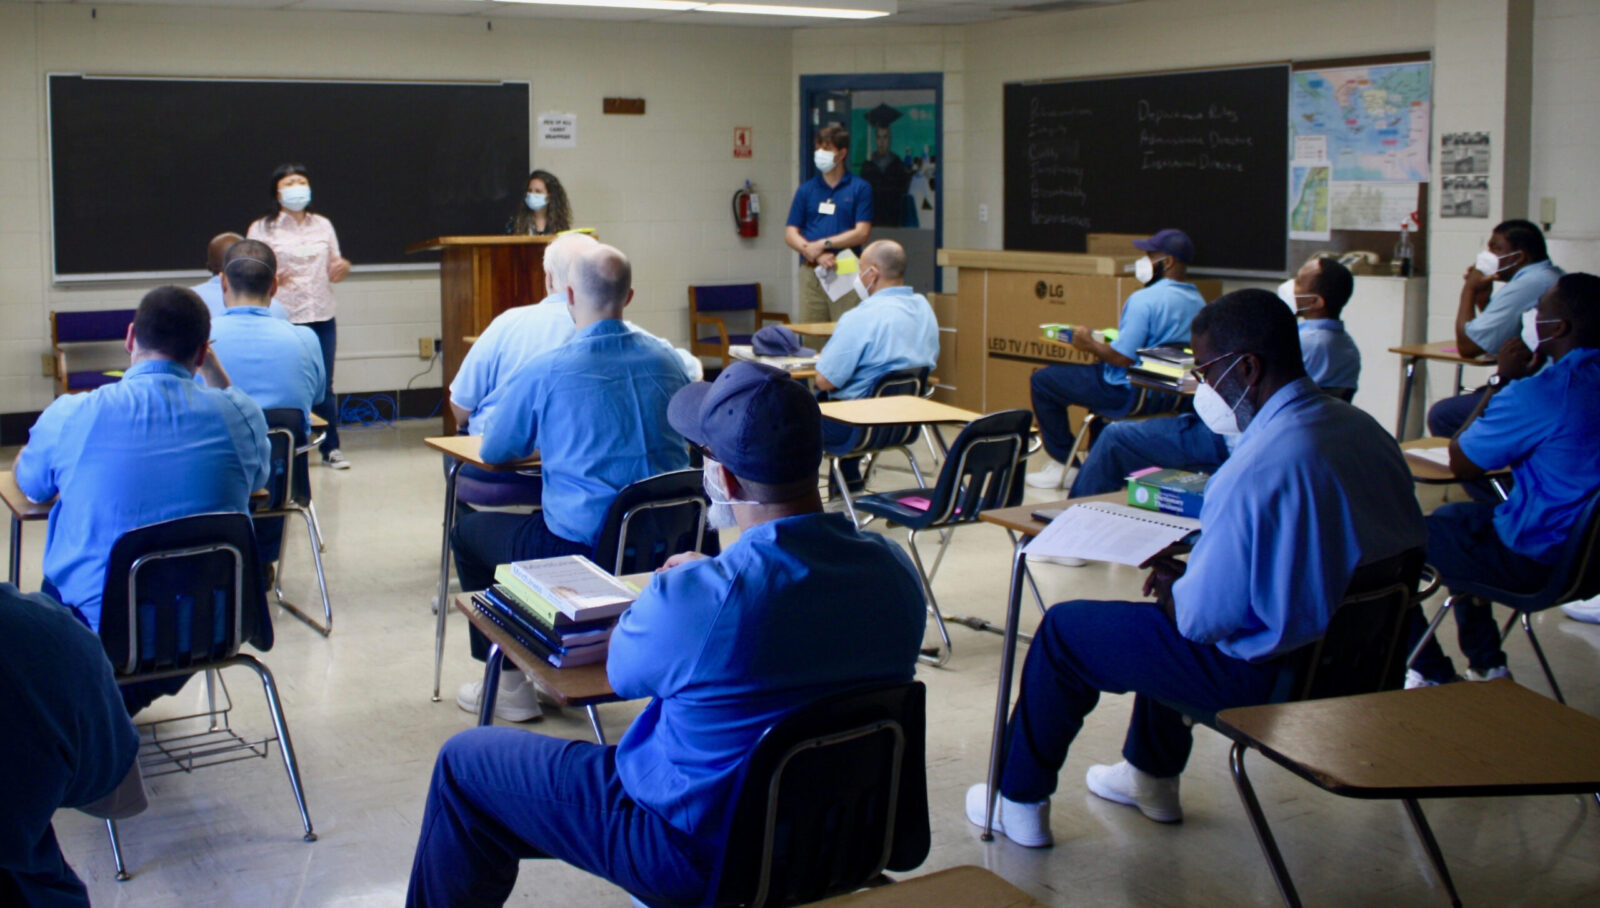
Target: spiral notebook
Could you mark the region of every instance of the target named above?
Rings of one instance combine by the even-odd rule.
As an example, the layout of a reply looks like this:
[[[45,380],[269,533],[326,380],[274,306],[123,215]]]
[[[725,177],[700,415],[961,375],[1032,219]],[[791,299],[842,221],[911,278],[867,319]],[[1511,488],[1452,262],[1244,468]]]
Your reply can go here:
[[[1196,519],[1150,511],[1112,502],[1092,502],[1070,506],[1044,528],[1023,550],[1029,555],[1067,557],[1137,566],[1168,547],[1200,529],[1200,522]]]

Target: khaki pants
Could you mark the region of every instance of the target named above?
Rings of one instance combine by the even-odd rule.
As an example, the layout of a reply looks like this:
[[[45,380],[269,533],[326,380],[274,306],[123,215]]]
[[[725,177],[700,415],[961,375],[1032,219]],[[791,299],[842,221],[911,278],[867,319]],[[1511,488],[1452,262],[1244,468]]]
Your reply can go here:
[[[837,321],[841,314],[857,305],[860,301],[859,297],[853,289],[836,301],[830,300],[811,266],[802,264],[800,269],[799,284],[799,300],[797,322],[826,322]]]

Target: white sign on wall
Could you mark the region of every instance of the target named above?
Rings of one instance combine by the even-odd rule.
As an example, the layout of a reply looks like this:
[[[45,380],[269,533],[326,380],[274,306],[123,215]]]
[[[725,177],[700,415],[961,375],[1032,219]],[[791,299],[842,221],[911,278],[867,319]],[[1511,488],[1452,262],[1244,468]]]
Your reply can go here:
[[[538,133],[537,146],[541,148],[577,148],[577,116],[572,113],[546,112],[538,115]]]

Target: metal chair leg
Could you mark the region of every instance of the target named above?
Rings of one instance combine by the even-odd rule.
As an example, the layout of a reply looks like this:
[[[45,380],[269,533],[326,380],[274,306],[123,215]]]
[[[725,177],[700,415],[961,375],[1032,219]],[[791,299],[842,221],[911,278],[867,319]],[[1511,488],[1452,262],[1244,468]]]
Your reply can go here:
[[[1462,902],[1453,884],[1441,851],[1432,833],[1429,825],[1416,799],[1403,799],[1407,814],[1420,840],[1437,876],[1444,887],[1454,908],[1460,908]]]
[[[302,821],[304,831],[303,840],[310,843],[317,840],[307,809],[297,760],[282,709],[281,703],[271,671],[262,663],[250,655],[242,653],[235,657],[238,662],[251,668],[261,680],[286,770]]]
[[[1064,462],[1062,477],[1056,488],[1059,490],[1065,488],[1068,471],[1072,468],[1081,451],[1085,450],[1088,445],[1087,441],[1095,424],[1101,418],[1091,410],[1086,416],[1078,432],[1075,436],[1067,458]]]
[[[1247,748],[1243,743],[1235,742],[1230,752],[1230,766],[1237,790],[1243,803],[1260,846],[1267,860],[1284,903],[1292,908],[1298,908],[1301,904],[1287,867],[1277,846],[1244,767],[1244,755]]]
[[[1438,612],[1429,624],[1425,632],[1409,654],[1406,661],[1407,670],[1411,667],[1423,648],[1429,640],[1433,638],[1439,625],[1443,620],[1446,614],[1455,604],[1459,596],[1453,595],[1447,597]]]
[[[853,506],[852,498],[845,480],[843,476],[838,457],[830,456],[830,469],[833,480],[836,483],[842,497],[845,508],[849,516],[858,529],[862,526]]]
[[[944,619],[936,601],[927,572],[924,568],[916,542],[917,531],[911,530],[908,536],[909,547],[920,578],[922,579],[928,610],[935,619],[936,627],[943,645],[932,652],[925,651],[919,655],[919,660],[941,667],[947,663],[951,655],[952,645]]]
[[[484,675],[480,692],[480,701],[478,726],[493,726],[495,705],[497,698],[499,683],[503,668],[504,657],[503,652],[497,643],[492,643],[486,656]]]
[[[910,446],[906,445],[900,448],[906,457],[910,465],[914,477],[917,483],[919,488],[926,489],[927,485],[922,472],[914,454]]]
[[[132,877],[127,873],[115,820],[107,819],[106,824],[112,852],[116,868],[115,878],[119,881],[126,881]]]
[[[922,424],[920,434],[930,453],[931,462],[936,465],[940,464],[944,461],[942,451],[947,450],[947,446],[936,424]],[[937,438],[937,446],[934,442]]]
[[[1025,559],[1022,570],[1025,579],[1032,592],[1042,616],[1047,612],[1047,607],[1043,600],[1035,579],[1026,565]],[[1016,532],[1008,529],[1007,534],[1015,550],[1019,543]]]
[[[1565,706],[1565,701],[1541,646],[1531,625],[1529,612],[1520,612],[1521,623],[1556,700]]]
[[[593,730],[597,741],[600,745],[604,746],[608,744],[599,716],[597,706],[593,705],[589,705],[586,709]]]
[[[315,526],[311,514],[304,508],[294,507],[306,523],[309,541],[324,611],[324,623],[320,625],[293,604],[282,599],[281,585],[278,589],[279,605],[291,614],[326,638],[331,634],[332,617],[330,600],[320,550],[317,543]],[[281,574],[281,566],[277,573]]]
[[[940,543],[932,566],[927,577],[927,581],[930,586],[936,576],[953,534],[950,527],[940,531]]]
[[[220,677],[215,668],[207,668],[204,673],[204,682],[208,705],[209,731],[216,731],[221,727],[217,720],[216,697],[216,685]]]
[[[447,469],[438,589],[437,595],[435,655],[432,701],[439,702],[443,652],[447,619],[449,610],[448,593],[451,547],[450,542],[455,516],[455,501],[457,477],[463,461],[452,459]]]
[[[316,546],[319,551],[324,552],[326,547],[323,532],[320,526],[320,522],[315,508],[314,501],[308,498],[304,503],[304,506],[309,513],[312,530]]]

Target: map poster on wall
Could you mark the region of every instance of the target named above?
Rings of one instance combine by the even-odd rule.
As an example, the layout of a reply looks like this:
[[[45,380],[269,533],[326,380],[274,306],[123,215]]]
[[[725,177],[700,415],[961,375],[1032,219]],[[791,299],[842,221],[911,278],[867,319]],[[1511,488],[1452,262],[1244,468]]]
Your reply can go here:
[[[1296,162],[1291,168],[1291,181],[1290,238],[1297,240],[1330,240],[1330,168],[1326,163],[1312,165]]]
[[[1293,71],[1290,93],[1291,148],[1300,147],[1302,137],[1323,136],[1333,181],[1428,182],[1430,172],[1431,62],[1413,62],[1348,68]]]

